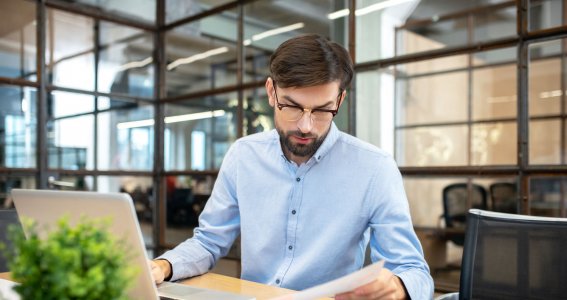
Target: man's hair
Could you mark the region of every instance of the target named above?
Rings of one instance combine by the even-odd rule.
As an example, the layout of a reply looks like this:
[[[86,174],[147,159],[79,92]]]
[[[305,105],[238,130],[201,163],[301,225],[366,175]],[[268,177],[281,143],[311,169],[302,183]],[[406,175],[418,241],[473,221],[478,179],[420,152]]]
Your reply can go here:
[[[325,84],[339,80],[341,90],[346,89],[350,85],[354,72],[352,60],[346,49],[340,45],[316,34],[305,34],[289,39],[280,45],[273,54],[270,59],[270,68],[271,76],[278,86],[285,88],[288,87],[307,87]]]

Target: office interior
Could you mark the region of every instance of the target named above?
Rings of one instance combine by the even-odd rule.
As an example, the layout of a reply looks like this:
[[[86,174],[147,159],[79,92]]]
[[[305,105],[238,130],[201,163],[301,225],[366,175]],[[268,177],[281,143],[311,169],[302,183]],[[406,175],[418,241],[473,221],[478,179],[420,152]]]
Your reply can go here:
[[[126,192],[132,196],[150,256],[158,254],[191,236],[199,214],[208,199],[224,155],[236,138],[274,129],[273,110],[269,105],[264,87],[270,55],[281,42],[303,33],[317,33],[345,46],[354,58],[356,74],[345,103],[334,121],[340,129],[384,149],[395,157],[402,173],[414,226],[423,246],[438,292],[458,291],[459,264],[462,253],[462,234],[447,217],[453,199],[461,199],[465,209],[474,207],[525,215],[567,217],[567,103],[567,0],[239,0],[1,0],[0,5],[0,206],[11,210],[10,190],[17,188]],[[239,249],[237,241],[218,272],[239,276]]]

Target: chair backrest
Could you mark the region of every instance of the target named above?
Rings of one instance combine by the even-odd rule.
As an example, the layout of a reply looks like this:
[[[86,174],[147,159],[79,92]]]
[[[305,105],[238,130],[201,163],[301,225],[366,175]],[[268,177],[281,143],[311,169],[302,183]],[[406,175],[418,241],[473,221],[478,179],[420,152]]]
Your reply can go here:
[[[498,182],[490,185],[489,189],[490,193],[491,205],[490,209],[497,212],[514,213],[518,213],[517,204],[517,186],[515,183],[503,182]]]
[[[459,299],[567,299],[567,284],[563,281],[567,276],[567,257],[564,252],[567,247],[567,219],[561,218],[537,217],[502,213],[471,209],[468,214],[466,235],[463,253],[460,283]]]
[[[466,222],[466,215],[469,208],[473,208],[486,209],[487,205],[487,193],[484,187],[476,184],[472,184],[471,207],[468,207],[467,200],[469,195],[467,183],[457,183],[449,185],[444,188],[442,193],[443,197],[443,216],[446,228],[465,228]],[[456,244],[462,246],[464,243],[464,235],[453,235],[448,238]]]
[[[457,183],[446,186],[443,190],[443,203],[445,223],[447,227],[464,227],[466,220],[466,215],[469,209],[472,208],[486,209],[487,205],[487,193],[484,187],[476,184],[472,184],[471,207],[467,207],[468,190],[467,183]]]
[[[13,224],[13,225],[18,226],[21,230],[21,227],[16,210],[14,209],[9,209],[5,210],[0,210],[0,243],[6,245],[6,248],[9,252],[12,248],[12,244],[8,237],[8,230],[9,226]],[[6,258],[2,252],[0,255],[0,272],[7,272],[8,270],[7,262]]]

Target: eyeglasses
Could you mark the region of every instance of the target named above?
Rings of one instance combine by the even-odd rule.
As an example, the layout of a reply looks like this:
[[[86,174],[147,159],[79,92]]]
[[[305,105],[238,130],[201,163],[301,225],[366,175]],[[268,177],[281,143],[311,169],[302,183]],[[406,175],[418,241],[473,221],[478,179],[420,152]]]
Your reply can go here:
[[[342,88],[339,92],[337,99],[337,109],[334,110],[317,108],[313,109],[304,108],[300,106],[296,105],[283,104],[279,103],[279,101],[276,90],[276,84],[273,80],[275,99],[276,97],[276,106],[280,111],[284,119],[291,122],[300,120],[303,116],[305,112],[310,112],[310,117],[313,122],[330,122],[338,112],[340,102],[340,98],[342,94]]]

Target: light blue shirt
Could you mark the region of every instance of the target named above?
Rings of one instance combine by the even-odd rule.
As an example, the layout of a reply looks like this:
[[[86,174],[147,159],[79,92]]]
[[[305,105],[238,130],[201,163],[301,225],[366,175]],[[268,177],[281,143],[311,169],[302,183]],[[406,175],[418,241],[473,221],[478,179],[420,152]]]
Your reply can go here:
[[[199,219],[199,227],[195,229],[194,236],[161,256],[169,261],[173,268],[171,281],[206,273],[226,253],[237,236],[241,234],[241,259],[243,279],[296,290],[301,290],[342,276],[358,270],[363,266],[366,246],[370,241],[372,261],[385,260],[385,266],[403,280],[411,299],[431,299],[433,294],[433,282],[419,242],[414,231],[400,173],[391,156],[374,146],[339,131],[333,123],[324,143],[307,162],[298,166],[284,157],[277,130],[247,136],[236,141],[226,154],[211,196]]]

